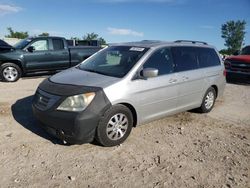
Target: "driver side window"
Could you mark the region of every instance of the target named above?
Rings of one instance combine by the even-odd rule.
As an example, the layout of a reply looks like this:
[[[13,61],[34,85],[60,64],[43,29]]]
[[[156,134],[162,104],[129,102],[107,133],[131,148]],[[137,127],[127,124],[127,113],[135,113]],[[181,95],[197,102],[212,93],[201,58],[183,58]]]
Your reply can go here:
[[[40,40],[36,41],[30,45],[33,47],[34,47],[34,51],[44,51],[48,50],[48,41],[46,40]]]
[[[158,69],[158,75],[162,75],[167,74],[174,72],[174,66],[172,58],[170,49],[166,48],[162,48],[153,53],[145,63],[143,66],[143,68],[153,68]]]

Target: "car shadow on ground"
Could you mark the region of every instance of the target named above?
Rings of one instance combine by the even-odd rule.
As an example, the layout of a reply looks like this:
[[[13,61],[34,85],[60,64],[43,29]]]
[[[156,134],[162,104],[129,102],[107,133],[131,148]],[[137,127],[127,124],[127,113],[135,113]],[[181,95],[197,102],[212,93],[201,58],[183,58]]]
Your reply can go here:
[[[32,108],[31,106],[32,102],[33,96],[30,96],[23,98],[16,101],[11,107],[12,114],[14,118],[20,125],[37,135],[41,137],[50,141],[55,144],[59,144],[62,145],[63,143],[56,139],[51,137],[50,135],[46,133],[46,132],[43,128],[39,126],[39,122],[37,121],[33,115]]]

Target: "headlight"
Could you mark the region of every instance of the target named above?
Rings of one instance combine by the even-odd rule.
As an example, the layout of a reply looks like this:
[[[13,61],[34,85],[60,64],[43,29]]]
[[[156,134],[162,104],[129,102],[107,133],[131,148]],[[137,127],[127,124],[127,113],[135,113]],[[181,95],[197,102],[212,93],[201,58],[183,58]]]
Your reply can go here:
[[[61,103],[57,109],[57,110],[68,111],[72,111],[77,112],[82,111],[90,104],[93,99],[95,95],[95,93],[93,92],[89,93],[88,93],[72,96],[71,96],[67,98]]]

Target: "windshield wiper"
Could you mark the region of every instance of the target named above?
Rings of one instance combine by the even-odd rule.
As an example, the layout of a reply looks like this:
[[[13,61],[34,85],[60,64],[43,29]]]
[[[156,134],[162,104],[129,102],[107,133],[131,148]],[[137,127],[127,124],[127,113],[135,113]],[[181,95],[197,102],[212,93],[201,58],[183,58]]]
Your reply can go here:
[[[111,76],[107,74],[96,70],[83,68],[80,70],[88,71],[86,72],[91,72],[104,75]]]
[[[82,70],[90,72],[99,73],[101,73],[95,70],[91,69],[90,69],[82,68]]]

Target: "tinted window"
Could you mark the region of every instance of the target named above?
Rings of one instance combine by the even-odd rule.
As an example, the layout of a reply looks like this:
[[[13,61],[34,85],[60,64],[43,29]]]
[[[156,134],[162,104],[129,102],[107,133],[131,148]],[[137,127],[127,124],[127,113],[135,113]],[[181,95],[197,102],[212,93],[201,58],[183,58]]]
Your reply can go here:
[[[60,50],[64,49],[64,44],[63,40],[59,39],[52,39],[53,46],[54,50]]]
[[[193,47],[173,47],[172,50],[173,58],[176,65],[175,69],[176,71],[177,72],[190,70],[197,69],[198,67],[197,57],[196,55],[195,48]]]
[[[155,68],[159,70],[158,75],[161,75],[171,73],[173,72],[173,62],[172,60],[171,53],[170,49],[166,48],[165,48],[158,50],[150,56],[150,57],[145,63],[143,66],[143,68]]]
[[[199,65],[201,68],[206,67],[220,65],[220,60],[217,54],[214,49],[208,48],[197,48],[198,57],[199,63]]]

